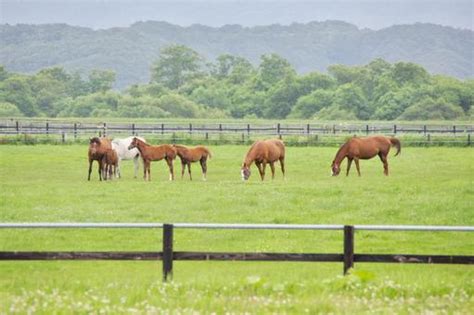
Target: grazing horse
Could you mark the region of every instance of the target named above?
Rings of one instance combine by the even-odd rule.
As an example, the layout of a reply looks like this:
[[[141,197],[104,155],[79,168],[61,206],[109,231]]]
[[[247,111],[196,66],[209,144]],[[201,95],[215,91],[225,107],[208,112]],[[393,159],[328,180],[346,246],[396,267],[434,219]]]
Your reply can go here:
[[[166,144],[154,146],[148,144],[136,137],[134,137],[131,143],[128,148],[130,150],[134,148],[137,148],[142,158],[144,166],[144,178],[146,181],[148,173],[148,180],[151,181],[150,172],[150,167],[151,161],[157,161],[165,159],[169,167],[170,175],[170,180],[174,180],[173,161],[176,157],[177,153],[175,148],[171,145]]]
[[[251,174],[250,169],[251,164],[255,162],[260,174],[262,182],[264,180],[266,163],[269,163],[271,168],[272,174],[272,179],[274,179],[275,172],[274,163],[279,159],[283,176],[285,176],[284,162],[285,156],[285,147],[283,141],[276,139],[269,139],[271,140],[257,141],[252,145],[244,159],[241,169],[242,180],[248,180]]]
[[[397,148],[396,157],[401,151],[401,144],[399,140],[393,137],[376,136],[361,138],[353,137],[341,146],[336,155],[332,163],[332,176],[337,176],[340,172],[340,163],[347,157],[348,161],[347,166],[346,176],[348,176],[352,161],[355,162],[358,174],[360,177],[359,159],[370,159],[377,155],[378,155],[382,162],[384,167],[384,174],[388,176],[388,164],[387,157],[390,150],[391,146],[395,146]]]
[[[182,168],[182,177],[183,179],[186,166],[188,167],[188,171],[190,179],[192,181],[191,168],[191,163],[199,161],[201,165],[203,176],[203,180],[206,180],[207,170],[207,159],[212,157],[211,153],[208,148],[204,146],[188,147],[186,146],[173,144],[173,147],[176,149],[177,153],[181,160]]]
[[[115,150],[113,149],[107,149],[103,157],[102,163],[103,167],[103,176],[104,180],[110,179],[110,180],[114,179],[112,175],[116,176],[116,172],[118,168],[119,159],[117,154]]]
[[[136,178],[138,173],[140,152],[135,148],[131,150],[127,150],[132,141],[133,137],[128,137],[123,139],[116,139],[118,138],[112,140],[112,147],[117,153],[118,157],[117,176],[121,177],[120,165],[122,160],[129,160],[133,159],[134,165],[134,177]],[[146,142],[144,138],[138,137],[137,138],[144,142]]]
[[[103,167],[102,163],[104,155],[107,150],[112,148],[111,144],[110,139],[102,137],[103,138],[94,137],[90,139],[88,153],[89,167],[88,174],[88,178],[89,182],[92,170],[92,165],[94,160],[98,162],[99,166],[98,172],[99,174],[99,179],[102,180],[102,175]]]

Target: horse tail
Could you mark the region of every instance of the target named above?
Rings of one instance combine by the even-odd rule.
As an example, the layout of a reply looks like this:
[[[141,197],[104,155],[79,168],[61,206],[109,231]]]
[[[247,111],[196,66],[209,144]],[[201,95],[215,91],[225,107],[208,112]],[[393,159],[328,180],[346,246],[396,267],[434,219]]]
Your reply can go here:
[[[390,140],[392,146],[395,146],[397,148],[397,152],[396,152],[395,156],[399,155],[401,152],[401,144],[399,140],[396,138],[392,137],[388,140]]]
[[[206,147],[206,152],[210,161],[211,157],[212,159],[212,156],[211,151],[207,148]]]

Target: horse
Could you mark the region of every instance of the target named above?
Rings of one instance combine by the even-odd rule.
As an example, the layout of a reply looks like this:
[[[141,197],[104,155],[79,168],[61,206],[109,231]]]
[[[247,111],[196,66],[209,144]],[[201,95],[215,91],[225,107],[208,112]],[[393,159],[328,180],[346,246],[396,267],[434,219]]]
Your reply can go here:
[[[384,166],[384,173],[387,177],[389,173],[387,157],[391,147],[394,146],[398,149],[395,156],[399,155],[401,151],[401,144],[399,140],[393,137],[377,136],[372,136],[363,138],[353,137],[343,144],[337,152],[331,166],[332,170],[332,176],[337,176],[340,172],[340,163],[347,157],[348,161],[347,166],[346,176],[348,176],[352,161],[355,162],[358,174],[360,177],[359,159],[370,159],[377,155],[378,155]]]
[[[136,137],[133,137],[132,141],[128,148],[130,150],[134,148],[137,148],[142,158],[144,166],[144,180],[147,180],[147,173],[148,175],[148,180],[151,181],[150,172],[150,167],[151,161],[157,161],[165,159],[168,165],[170,173],[169,180],[174,180],[173,161],[176,157],[177,153],[175,148],[171,145],[166,144],[154,146],[148,144]]]
[[[103,167],[102,163],[104,155],[107,150],[112,148],[110,139],[104,137],[98,138],[100,137],[93,137],[89,139],[88,159],[89,161],[88,180],[89,182],[92,170],[93,161],[97,161],[99,165],[98,171],[99,175],[99,180],[102,181],[102,175]]]
[[[116,176],[116,172],[118,168],[119,159],[118,156],[117,152],[113,149],[107,149],[104,154],[102,162],[103,170],[103,176],[104,180],[110,179],[110,180],[114,179],[112,175]]]
[[[173,147],[176,149],[177,153],[181,160],[182,170],[182,179],[183,179],[186,166],[188,167],[188,171],[190,179],[192,181],[191,168],[191,163],[199,161],[201,165],[203,176],[203,180],[207,180],[207,159],[212,157],[211,153],[208,148],[204,146],[188,147],[186,146],[173,144]]]
[[[285,146],[282,140],[275,139],[269,139],[271,140],[256,141],[250,148],[244,159],[241,169],[242,180],[248,180],[251,174],[250,167],[254,161],[260,173],[262,182],[264,180],[266,163],[269,163],[271,168],[272,174],[272,179],[274,179],[275,173],[274,163],[279,160],[282,172],[284,178],[285,174],[284,162],[285,156]]]
[[[136,178],[138,173],[140,152],[135,148],[131,150],[128,150],[128,147],[132,141],[133,137],[129,137],[122,139],[116,139],[118,138],[112,140],[112,148],[116,151],[118,156],[117,177],[121,177],[120,165],[122,160],[129,160],[133,159],[134,165],[134,177]],[[144,142],[146,142],[144,138],[138,137],[137,138]]]

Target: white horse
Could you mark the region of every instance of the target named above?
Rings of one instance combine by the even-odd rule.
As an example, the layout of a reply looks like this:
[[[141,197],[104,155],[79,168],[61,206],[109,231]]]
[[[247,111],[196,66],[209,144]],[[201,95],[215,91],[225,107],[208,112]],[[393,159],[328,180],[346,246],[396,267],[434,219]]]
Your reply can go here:
[[[117,177],[121,177],[120,167],[121,163],[121,160],[129,160],[133,159],[135,168],[134,169],[134,175],[135,179],[137,176],[139,165],[139,161],[140,153],[137,148],[132,149],[128,151],[128,148],[132,141],[133,137],[129,137],[122,139],[112,139],[112,148],[117,152],[118,158]],[[146,142],[144,138],[138,137],[137,138],[145,142]]]

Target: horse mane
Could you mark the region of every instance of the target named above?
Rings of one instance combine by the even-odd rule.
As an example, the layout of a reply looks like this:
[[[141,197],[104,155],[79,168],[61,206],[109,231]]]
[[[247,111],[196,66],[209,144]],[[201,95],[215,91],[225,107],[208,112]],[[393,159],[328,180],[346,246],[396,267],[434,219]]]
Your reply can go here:
[[[91,138],[90,139],[90,144],[95,143],[97,143],[99,146],[101,143],[100,138],[98,137],[93,137]]]

